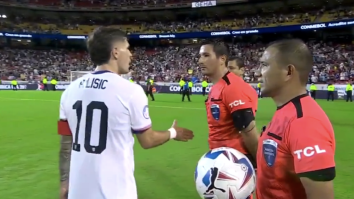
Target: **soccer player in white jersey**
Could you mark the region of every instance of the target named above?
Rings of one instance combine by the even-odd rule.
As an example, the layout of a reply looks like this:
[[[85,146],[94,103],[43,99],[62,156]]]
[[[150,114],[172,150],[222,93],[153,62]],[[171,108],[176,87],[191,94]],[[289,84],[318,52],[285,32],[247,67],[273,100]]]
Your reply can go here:
[[[137,190],[134,175],[134,161],[133,148],[134,140],[133,133],[135,134],[141,146],[146,149],[152,148],[165,143],[171,139],[179,141],[187,141],[193,138],[193,132],[189,129],[178,127],[174,120],[171,128],[165,131],[156,131],[152,129],[148,109],[148,100],[141,86],[132,83],[117,74],[125,74],[129,72],[129,64],[132,56],[129,50],[129,45],[125,33],[115,27],[101,27],[93,32],[87,39],[87,46],[92,62],[98,66],[97,70],[76,80],[63,92],[60,103],[60,119],[58,123],[58,132],[61,136],[60,155],[59,161],[61,186],[60,195],[61,199],[137,199]]]

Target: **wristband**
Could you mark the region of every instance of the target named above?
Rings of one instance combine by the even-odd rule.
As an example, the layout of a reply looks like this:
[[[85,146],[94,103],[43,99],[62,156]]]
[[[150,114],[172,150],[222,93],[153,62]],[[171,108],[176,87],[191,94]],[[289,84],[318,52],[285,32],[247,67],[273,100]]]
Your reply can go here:
[[[170,132],[170,139],[172,139],[176,138],[177,134],[176,130],[174,128],[171,128],[167,130]]]

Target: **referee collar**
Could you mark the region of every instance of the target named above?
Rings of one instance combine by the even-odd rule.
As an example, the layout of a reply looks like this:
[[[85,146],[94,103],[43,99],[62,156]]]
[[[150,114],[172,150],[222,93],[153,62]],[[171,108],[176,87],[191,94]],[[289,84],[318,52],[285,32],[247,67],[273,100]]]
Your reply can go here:
[[[95,71],[91,74],[99,74],[110,73],[114,73],[112,71],[106,70],[97,70],[99,71]]]
[[[295,104],[300,103],[300,99],[304,97],[306,97],[309,95],[307,94],[304,94],[300,95],[292,99],[281,106],[277,107],[277,110],[279,110],[284,107],[288,104],[290,103],[294,103]]]

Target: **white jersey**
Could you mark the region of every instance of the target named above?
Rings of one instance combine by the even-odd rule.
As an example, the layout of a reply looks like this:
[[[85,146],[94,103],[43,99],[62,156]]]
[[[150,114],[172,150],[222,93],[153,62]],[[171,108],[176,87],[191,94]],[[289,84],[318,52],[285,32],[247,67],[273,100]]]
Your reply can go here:
[[[142,87],[136,84],[132,83],[116,74],[106,71],[97,71],[86,75],[72,82],[62,95],[60,105],[60,118],[68,121],[73,138],[73,149],[71,155],[69,186],[69,199],[137,199],[137,192],[134,174],[134,157],[133,150],[134,140],[133,133],[143,132],[152,126],[148,110],[148,101]]]

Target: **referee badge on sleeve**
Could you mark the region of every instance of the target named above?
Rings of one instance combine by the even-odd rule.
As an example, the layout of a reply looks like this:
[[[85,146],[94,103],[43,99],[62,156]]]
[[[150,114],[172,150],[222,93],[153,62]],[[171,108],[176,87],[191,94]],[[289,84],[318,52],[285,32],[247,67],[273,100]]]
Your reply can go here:
[[[215,120],[219,120],[220,118],[220,109],[219,105],[215,104],[212,104],[210,108],[211,113],[212,115]]]
[[[263,141],[263,145],[262,150],[263,156],[268,166],[274,166],[275,161],[277,153],[277,149],[278,143],[275,141],[271,139],[266,139],[264,140]]]

